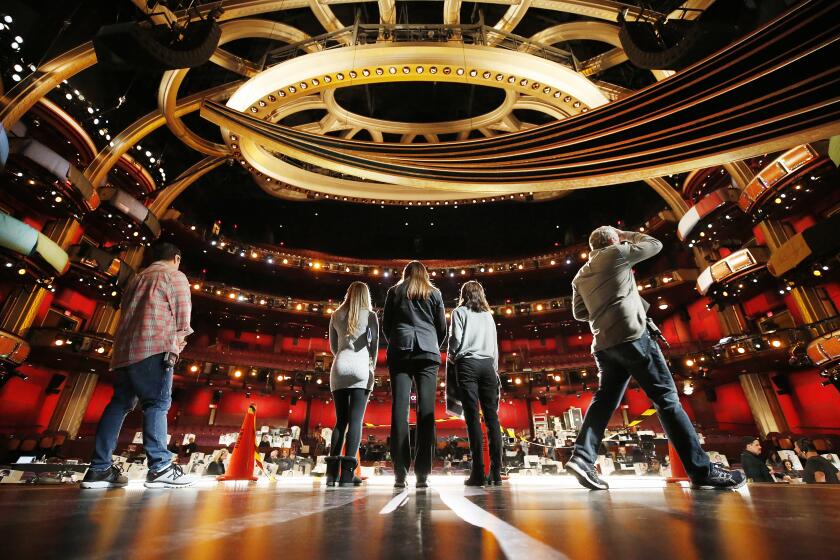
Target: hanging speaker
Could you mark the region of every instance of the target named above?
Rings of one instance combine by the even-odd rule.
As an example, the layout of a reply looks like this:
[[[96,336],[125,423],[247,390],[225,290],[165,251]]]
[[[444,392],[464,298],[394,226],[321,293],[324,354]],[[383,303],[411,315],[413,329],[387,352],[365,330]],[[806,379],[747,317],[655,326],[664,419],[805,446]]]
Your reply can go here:
[[[63,384],[66,379],[65,375],[58,374],[54,374],[51,378],[45,390],[45,394],[59,394],[61,385]]]
[[[792,390],[790,383],[789,377],[784,374],[779,374],[771,377],[771,380],[776,387],[776,393],[782,395],[786,395],[791,394]]]
[[[717,394],[715,389],[714,388],[710,388],[705,390],[705,395],[708,402],[712,403],[717,401]]]
[[[738,34],[738,27],[733,23],[721,23],[702,18],[693,20],[677,19],[670,19],[666,21],[627,21],[622,10],[618,19],[620,24],[619,39],[631,63],[638,67],[651,70],[680,70],[699,60],[730,42]]]
[[[166,25],[151,26],[145,23],[132,22],[111,25],[100,28],[93,40],[98,62],[113,69],[157,71],[197,67],[208,61],[218,45],[221,30],[214,20],[210,18],[189,23],[185,27],[174,30]]]
[[[291,405],[296,405],[298,401],[298,397],[296,396],[292,396],[290,402]]]

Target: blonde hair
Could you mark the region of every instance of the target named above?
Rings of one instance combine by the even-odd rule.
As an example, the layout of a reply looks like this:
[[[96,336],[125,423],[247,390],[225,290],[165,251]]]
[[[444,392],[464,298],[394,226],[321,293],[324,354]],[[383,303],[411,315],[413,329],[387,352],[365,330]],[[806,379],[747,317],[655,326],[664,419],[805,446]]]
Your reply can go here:
[[[407,283],[407,298],[415,300],[424,300],[429,298],[432,291],[435,288],[430,279],[429,274],[425,266],[420,261],[411,261],[406,266],[403,271],[402,277],[398,284]]]
[[[363,282],[355,281],[348,286],[344,301],[340,307],[345,309],[347,313],[347,336],[351,338],[359,334],[358,332],[363,315],[372,311],[371,298],[368,285]]]

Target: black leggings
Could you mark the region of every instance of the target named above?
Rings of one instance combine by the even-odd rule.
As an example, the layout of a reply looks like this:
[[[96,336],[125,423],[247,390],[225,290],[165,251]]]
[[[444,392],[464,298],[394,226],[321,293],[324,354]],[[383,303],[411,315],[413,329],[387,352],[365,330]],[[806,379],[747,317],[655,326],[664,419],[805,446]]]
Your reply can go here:
[[[340,389],[333,392],[333,396],[336,413],[336,420],[331,439],[330,456],[337,456],[342,455],[342,447],[344,447],[344,456],[355,457],[359,450],[361,439],[362,423],[370,391],[359,388],[352,388],[350,389]]]
[[[484,475],[483,436],[479,414],[479,405],[483,414],[487,429],[491,471],[498,471],[502,466],[502,440],[498,414],[500,395],[500,384],[499,377],[495,370],[493,359],[482,359],[466,358],[457,362],[458,393],[462,403],[468,434],[472,458],[472,472],[480,476]]]

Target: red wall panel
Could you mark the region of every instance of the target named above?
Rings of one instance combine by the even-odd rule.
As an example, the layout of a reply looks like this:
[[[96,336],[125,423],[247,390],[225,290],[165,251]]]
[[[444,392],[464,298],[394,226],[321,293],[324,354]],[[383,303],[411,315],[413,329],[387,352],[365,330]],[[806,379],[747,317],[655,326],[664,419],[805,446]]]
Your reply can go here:
[[[758,430],[747,400],[739,382],[736,381],[716,387],[717,400],[714,406],[715,417],[720,430],[737,434],[751,435],[756,434]]]
[[[26,381],[16,377],[10,379],[0,391],[0,430],[11,433],[16,433],[20,430],[37,433],[46,429],[55,407],[57,400],[57,395],[45,395],[45,389],[54,373],[24,364],[19,370],[29,377]]]
[[[833,386],[821,386],[822,379],[816,369],[789,374],[788,378],[791,388],[791,395],[779,395],[779,401],[792,433],[807,435],[832,434],[840,435],[840,393]]]

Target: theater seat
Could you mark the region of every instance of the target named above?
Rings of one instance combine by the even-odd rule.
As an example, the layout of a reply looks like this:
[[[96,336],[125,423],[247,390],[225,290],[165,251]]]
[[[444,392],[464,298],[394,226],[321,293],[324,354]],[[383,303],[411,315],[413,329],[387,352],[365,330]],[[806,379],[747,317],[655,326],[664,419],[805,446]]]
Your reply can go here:
[[[822,438],[817,438],[812,440],[815,448],[818,453],[826,453],[831,451],[832,447],[830,441]]]
[[[781,450],[794,450],[794,445],[791,439],[787,437],[780,437],[777,441],[777,447]]]
[[[23,455],[29,454],[33,452],[36,448],[38,444],[38,439],[35,437],[26,437],[22,442],[19,448],[19,453]]]

